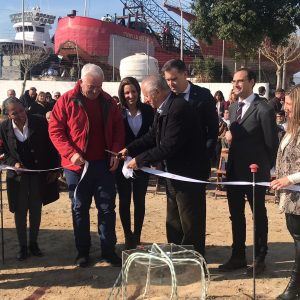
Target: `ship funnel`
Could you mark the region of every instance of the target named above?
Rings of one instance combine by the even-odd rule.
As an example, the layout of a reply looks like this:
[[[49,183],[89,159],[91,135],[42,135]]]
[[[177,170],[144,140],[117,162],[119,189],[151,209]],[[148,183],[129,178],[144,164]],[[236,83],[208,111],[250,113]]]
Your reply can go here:
[[[75,10],[71,10],[71,13],[66,15],[69,17],[72,17],[76,16],[76,12],[78,11]]]

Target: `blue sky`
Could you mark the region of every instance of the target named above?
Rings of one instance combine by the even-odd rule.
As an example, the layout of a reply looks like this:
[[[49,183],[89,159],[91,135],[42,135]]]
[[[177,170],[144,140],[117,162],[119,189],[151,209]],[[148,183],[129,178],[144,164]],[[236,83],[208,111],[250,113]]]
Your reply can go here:
[[[60,16],[65,16],[73,9],[77,10],[78,15],[84,15],[84,5],[85,1],[83,0],[25,0],[25,10],[29,10],[36,5],[40,6],[43,13],[54,15],[58,18]],[[2,0],[0,10],[0,38],[13,38],[15,34],[8,15],[22,11],[22,0]],[[122,11],[123,5],[120,0],[88,0],[87,11],[87,15],[94,18],[100,18],[108,13],[112,15],[116,13],[118,15],[122,15]],[[57,19],[56,20],[55,24],[56,26]]]

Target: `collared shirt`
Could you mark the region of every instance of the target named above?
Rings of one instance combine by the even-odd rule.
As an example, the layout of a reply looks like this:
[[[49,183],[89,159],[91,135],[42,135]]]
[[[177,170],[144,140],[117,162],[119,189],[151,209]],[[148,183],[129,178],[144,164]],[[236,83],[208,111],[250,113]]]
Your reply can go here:
[[[239,98],[238,102],[243,102],[246,104],[242,107],[242,111],[241,118],[243,118],[243,117],[250,106],[254,100],[255,99],[255,95],[253,92],[250,96],[243,100],[242,100]]]
[[[140,129],[142,125],[142,115],[140,110],[138,110],[136,115],[135,116],[131,115],[130,111],[127,108],[126,110],[126,114],[128,122],[129,125],[131,129],[135,136],[137,136]]]
[[[15,135],[18,141],[23,142],[27,140],[28,138],[29,132],[28,123],[28,119],[27,119],[23,127],[23,132],[19,129],[13,120],[12,119],[12,124],[14,132]]]
[[[157,111],[160,115],[162,113],[171,95],[171,91],[166,98],[162,103],[157,109]]]
[[[188,81],[188,85],[187,88],[180,94],[184,94],[184,99],[187,101],[189,101],[189,98],[191,86],[189,82]]]

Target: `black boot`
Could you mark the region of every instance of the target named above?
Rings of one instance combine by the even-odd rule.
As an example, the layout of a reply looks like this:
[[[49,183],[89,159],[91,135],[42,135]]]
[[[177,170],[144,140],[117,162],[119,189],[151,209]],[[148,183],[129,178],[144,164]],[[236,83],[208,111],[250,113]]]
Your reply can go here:
[[[289,282],[284,292],[275,299],[286,300],[291,300],[298,299],[299,296],[300,298],[300,272],[293,271]]]
[[[28,253],[27,246],[21,246],[19,251],[17,255],[17,260],[22,261],[26,259],[28,257]]]
[[[136,244],[134,235],[132,233],[128,234],[130,233],[126,234],[125,235],[125,250],[135,249],[136,248]]]

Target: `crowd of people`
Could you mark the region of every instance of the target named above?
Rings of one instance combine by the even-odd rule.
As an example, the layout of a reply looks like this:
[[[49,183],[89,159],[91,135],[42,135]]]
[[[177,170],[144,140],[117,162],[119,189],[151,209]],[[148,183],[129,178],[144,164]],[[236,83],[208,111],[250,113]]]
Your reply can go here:
[[[54,171],[34,173],[17,169],[22,168],[36,170],[63,166],[69,193],[77,254],[74,265],[85,268],[89,263],[91,242],[89,210],[93,197],[98,211],[98,228],[102,258],[113,266],[121,266],[121,260],[115,251],[116,239],[115,227],[116,223],[115,202],[117,191],[119,195],[119,212],[125,238],[125,249],[133,249],[140,245],[145,209],[145,198],[150,175],[138,170],[146,165],[179,175],[201,180],[208,180],[213,162],[219,160],[218,156],[222,148],[227,147],[229,152],[225,176],[231,181],[253,181],[249,168],[251,164],[258,164],[257,181],[270,181],[270,171],[276,164],[276,179],[271,182],[271,187],[275,190],[281,211],[286,214],[287,227],[295,242],[295,263],[289,284],[278,299],[294,299],[300,295],[300,193],[283,188],[300,182],[299,168],[300,154],[300,86],[296,85],[288,91],[276,90],[275,98],[268,102],[261,87],[257,95],[252,90],[256,82],[255,72],[243,67],[234,73],[229,98],[226,102],[222,91],[217,91],[213,97],[209,90],[189,82],[185,62],[174,58],[163,65],[161,75],[147,76],[140,85],[134,77],[126,77],[120,82],[118,96],[113,98],[102,89],[104,74],[99,65],[87,64],[81,69],[81,77],[73,89],[61,95],[57,92],[52,100],[51,94],[31,88],[18,100],[13,89],[8,91],[8,97],[3,104],[3,113],[8,117],[0,126],[0,151],[3,156],[3,163],[17,168],[7,172],[7,190],[10,211],[14,213],[20,249],[17,256],[19,261],[28,258],[28,249],[34,257],[43,255],[37,240],[41,216],[42,203],[46,204],[58,199],[57,179],[60,172]],[[253,211],[253,195],[251,186],[232,185],[227,187],[228,206],[232,228],[232,254],[228,261],[219,266],[220,272],[227,272],[247,267],[247,274],[252,274],[254,266],[256,274],[261,274],[266,267],[265,260],[268,250],[268,220],[265,202],[266,187],[255,186],[255,264],[248,266],[245,253],[246,245],[245,198]],[[166,178],[167,211],[166,222],[167,242],[180,245],[191,245],[205,258],[206,208],[206,185]],[[133,177],[127,178],[122,171],[127,168],[133,171]],[[134,205],[134,226],[131,225],[131,198]],[[30,227],[28,244],[26,231],[28,211]]]

